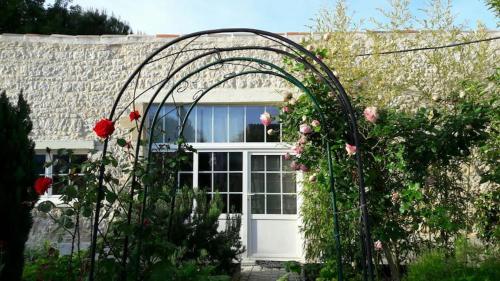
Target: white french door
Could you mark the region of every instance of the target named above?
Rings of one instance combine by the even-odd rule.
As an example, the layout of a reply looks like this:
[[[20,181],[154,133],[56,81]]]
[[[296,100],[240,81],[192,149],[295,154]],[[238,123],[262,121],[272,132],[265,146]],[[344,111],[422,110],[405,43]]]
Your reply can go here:
[[[253,259],[284,260],[302,260],[302,240],[299,228],[300,227],[298,189],[296,173],[289,168],[289,161],[285,159],[282,153],[264,153],[248,152],[246,173],[247,183],[246,193],[247,197],[247,234],[247,257]]]

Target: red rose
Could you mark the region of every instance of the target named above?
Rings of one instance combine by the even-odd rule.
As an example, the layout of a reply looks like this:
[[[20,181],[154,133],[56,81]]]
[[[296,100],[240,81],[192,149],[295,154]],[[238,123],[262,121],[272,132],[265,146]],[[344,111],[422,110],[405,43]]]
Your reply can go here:
[[[94,128],[93,129],[97,136],[101,137],[102,138],[106,138],[110,136],[114,131],[115,129],[114,124],[115,123],[108,119],[101,119],[100,121],[96,123]]]
[[[138,110],[135,110],[131,112],[130,113],[129,115],[130,121],[138,120],[141,116]]]
[[[35,192],[39,195],[43,195],[45,193],[52,183],[53,182],[51,178],[45,177],[41,177],[37,178],[34,184],[34,188]]]

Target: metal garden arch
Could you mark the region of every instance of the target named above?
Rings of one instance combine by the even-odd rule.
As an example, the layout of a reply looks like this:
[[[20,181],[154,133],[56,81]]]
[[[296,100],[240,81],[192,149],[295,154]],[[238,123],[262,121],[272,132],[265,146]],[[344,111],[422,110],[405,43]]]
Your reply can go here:
[[[185,125],[191,111],[201,98],[215,88],[229,81],[245,75],[266,75],[280,78],[296,87],[309,97],[318,113],[320,120],[324,121],[324,113],[321,105],[311,91],[296,78],[281,67],[265,58],[273,55],[280,59],[286,58],[301,63],[334,93],[343,110],[355,145],[361,150],[355,114],[345,90],[330,69],[318,58],[299,44],[281,35],[261,30],[241,28],[229,28],[196,32],[175,39],[157,49],[139,65],[129,77],[116,97],[108,119],[117,120],[123,113],[126,108],[135,103],[138,97],[148,92],[152,94],[143,114],[145,116],[152,112],[152,107],[163,89],[167,92],[162,99],[153,117],[149,135],[151,140],[156,122],[164,116],[160,116],[160,108],[176,93],[182,93],[190,83],[190,79],[195,78],[204,71],[214,71],[223,78],[195,93],[188,111],[181,123],[179,136],[183,135]],[[361,252],[364,260],[362,264],[364,280],[373,280],[372,247],[364,183],[361,153],[356,153],[360,207],[362,216],[361,221]],[[342,252],[339,231],[338,215],[335,192],[333,166],[330,147],[331,143],[325,142],[324,146],[328,153],[329,181],[332,197],[332,204],[334,224],[333,234],[336,244],[338,280],[343,280],[342,265]],[[106,168],[103,163],[100,167],[96,206],[92,231],[90,275],[89,280],[93,281],[96,265],[96,245],[99,232],[101,203],[104,197],[103,182]],[[206,47],[198,45],[206,37],[215,34],[239,36],[245,34],[254,36],[252,41],[236,46],[220,46]],[[136,142],[131,187],[129,193],[130,198],[135,197],[137,178],[135,170],[140,152],[141,137],[146,125],[146,118],[142,118],[138,127],[138,138]],[[146,87],[141,75],[147,72],[147,68],[158,64],[166,67],[168,71],[158,82]],[[122,261],[123,280],[125,276],[128,260],[129,237],[125,236]],[[147,187],[144,187],[142,210],[147,206]],[[106,138],[103,147],[103,158],[108,152],[109,138]],[[128,207],[127,219],[130,225],[133,210],[131,203]],[[150,141],[144,156],[148,157],[153,148]],[[248,55],[249,51],[262,53],[262,56]],[[138,94],[139,83],[145,90]],[[202,67],[191,70],[195,64]],[[229,68],[228,72],[224,73],[224,68]]]

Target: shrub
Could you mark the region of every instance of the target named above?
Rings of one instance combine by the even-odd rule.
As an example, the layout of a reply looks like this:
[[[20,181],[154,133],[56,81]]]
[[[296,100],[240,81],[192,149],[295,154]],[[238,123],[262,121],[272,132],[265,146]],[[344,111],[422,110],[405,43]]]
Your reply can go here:
[[[4,159],[0,163],[0,214],[2,214],[2,225],[0,232],[0,280],[16,281],[20,279],[22,273],[24,257],[23,252],[32,224],[31,210],[38,197],[32,187],[35,179],[34,165],[33,161],[34,153],[34,143],[29,137],[32,128],[32,124],[29,117],[30,109],[22,94],[19,95],[17,105],[11,105],[4,91],[0,96],[0,138],[2,142],[0,153]]]
[[[478,246],[471,245],[465,240],[459,240],[453,253],[450,255],[441,250],[433,250],[423,254],[414,262],[409,265],[408,273],[404,281],[489,281],[500,280],[500,257],[497,252],[492,252]]]

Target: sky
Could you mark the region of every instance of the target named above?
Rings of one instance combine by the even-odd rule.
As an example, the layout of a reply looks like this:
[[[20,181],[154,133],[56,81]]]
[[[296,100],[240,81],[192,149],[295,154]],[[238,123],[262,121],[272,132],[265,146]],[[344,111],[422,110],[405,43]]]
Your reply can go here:
[[[98,8],[116,16],[129,23],[134,33],[140,32],[151,35],[158,34],[183,34],[208,29],[230,27],[246,27],[266,30],[274,32],[308,31],[320,9],[332,6],[335,0],[73,0],[72,4],[77,4],[85,8]],[[453,0],[453,12],[457,18],[457,23],[464,23],[467,29],[475,28],[478,20],[485,24],[488,29],[497,30],[497,20],[492,12],[488,10],[483,0]],[[388,6],[388,0],[346,0],[355,20],[373,18],[379,20],[383,19],[377,8],[383,8]],[[411,9],[418,14],[428,0],[411,0]],[[374,29],[374,25],[366,20],[361,29]]]

